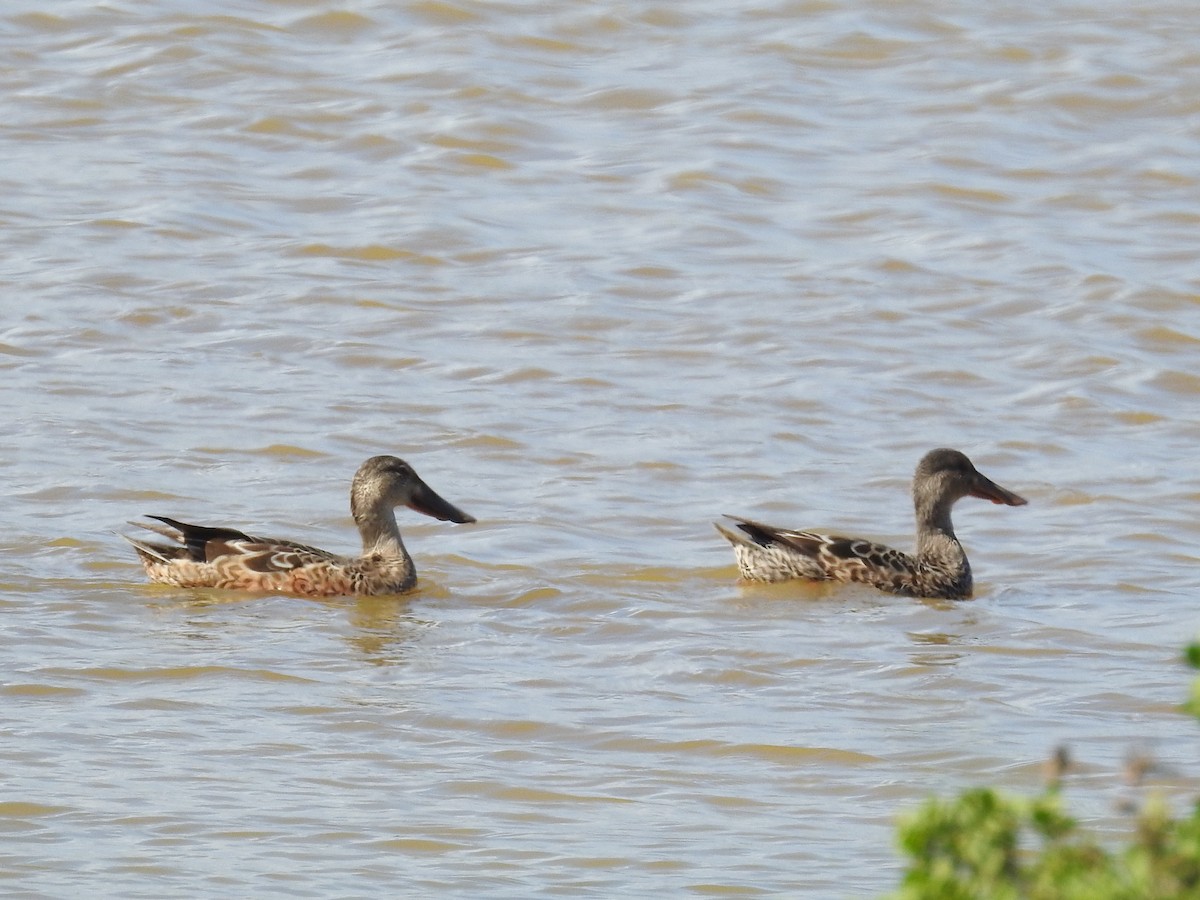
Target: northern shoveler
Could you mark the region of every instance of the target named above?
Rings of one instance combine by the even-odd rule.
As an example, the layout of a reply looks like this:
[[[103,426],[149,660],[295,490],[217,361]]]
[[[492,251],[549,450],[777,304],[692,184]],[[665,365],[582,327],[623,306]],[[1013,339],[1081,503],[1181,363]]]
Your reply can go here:
[[[910,596],[952,599],[968,599],[973,587],[971,569],[965,553],[954,532],[950,508],[962,497],[971,496],[1010,506],[1026,505],[1026,500],[980,474],[965,454],[953,449],[936,449],[925,455],[916,468],[912,489],[917,525],[917,546],[915,556],[868,540],[781,529],[733,516],[739,532],[716,525],[717,529],[732,543],[742,578],[752,581],[775,582],[793,579],[865,583],[883,591]]]
[[[173,540],[169,545],[126,537],[135,548],[151,581],[182,587],[204,587],[257,591],[278,591],[310,597],[395,594],[411,590],[417,581],[414,565],[404,545],[396,523],[394,507],[402,505],[435,518],[464,524],[477,521],[430,489],[407,463],[393,456],[376,456],[363,463],[353,478],[350,494],[352,515],[362,537],[363,553],[358,557],[343,556],[286,540],[255,537],[231,528],[192,525],[161,516],[147,516],[165,525],[131,523]]]

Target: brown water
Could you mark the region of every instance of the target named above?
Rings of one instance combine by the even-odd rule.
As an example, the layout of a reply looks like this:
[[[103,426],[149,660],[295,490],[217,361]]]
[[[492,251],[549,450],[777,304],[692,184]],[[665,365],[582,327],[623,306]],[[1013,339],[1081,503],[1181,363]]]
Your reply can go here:
[[[1068,797],[1085,823],[1118,832],[1121,760],[1144,749],[1163,762],[1158,784],[1180,805],[1195,792],[1197,729],[1176,711],[1188,685],[1178,651],[1197,631],[1200,146],[1200,22],[1189,5],[1029,4],[1029,9],[874,3],[151,3],[8,4],[0,20],[3,436],[3,685],[0,689],[0,882],[9,896],[872,896],[897,884],[893,818],[928,795],[984,783],[1036,791],[1043,759],[1062,741],[1081,763]],[[115,530],[147,511],[354,549],[347,480],[366,456],[404,455],[438,491],[480,519],[471,527],[400,517],[423,582],[412,598],[318,602],[151,588]],[[709,523],[724,512],[911,543],[908,476],[924,450],[961,447],[993,478],[1031,500],[1020,510],[964,501],[956,520],[977,572],[977,599],[960,604],[908,601],[853,588],[738,587],[731,552]]]

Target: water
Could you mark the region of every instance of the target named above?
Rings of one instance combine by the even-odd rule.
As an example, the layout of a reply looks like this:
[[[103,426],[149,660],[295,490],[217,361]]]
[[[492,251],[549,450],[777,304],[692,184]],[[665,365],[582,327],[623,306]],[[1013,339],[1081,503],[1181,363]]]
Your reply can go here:
[[[696,2],[669,5],[476,3],[9,5],[0,24],[4,125],[0,187],[5,506],[0,599],[5,628],[0,873],[11,896],[538,896],[877,895],[898,883],[893,820],[929,795],[981,784],[1035,792],[1051,749],[1065,742],[1079,762],[1067,799],[1090,827],[1121,834],[1122,759],[1144,749],[1162,762],[1154,782],[1180,807],[1195,794],[1196,726],[1177,712],[1189,682],[1178,652],[1195,633],[1200,315],[1194,245],[1199,206],[1197,25],[1188,7],[1054,4],[996,11],[939,5]],[[152,512],[354,549],[346,492],[355,467],[375,453],[397,453],[480,523],[465,527],[400,516],[422,583],[412,597],[319,602],[149,587],[117,530]],[[987,475],[1031,500],[1020,510],[963,501],[955,516],[976,571],[977,599],[959,604],[903,600],[852,588],[738,586],[731,552],[709,523],[724,512],[911,545],[908,477],[924,450],[962,448]]]

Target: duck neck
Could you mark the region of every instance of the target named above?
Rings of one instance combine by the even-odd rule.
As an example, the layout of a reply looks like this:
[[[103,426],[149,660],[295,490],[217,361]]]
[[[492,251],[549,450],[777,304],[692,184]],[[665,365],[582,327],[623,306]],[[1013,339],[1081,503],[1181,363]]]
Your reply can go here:
[[[917,541],[916,554],[918,559],[950,562],[956,565],[965,562],[965,556],[954,532],[951,517],[952,502],[941,500],[928,501],[918,497],[915,504],[917,531]]]
[[[376,554],[386,557],[408,558],[396,521],[394,511],[388,504],[378,503],[366,507],[354,509],[353,514],[362,539],[364,556]]]

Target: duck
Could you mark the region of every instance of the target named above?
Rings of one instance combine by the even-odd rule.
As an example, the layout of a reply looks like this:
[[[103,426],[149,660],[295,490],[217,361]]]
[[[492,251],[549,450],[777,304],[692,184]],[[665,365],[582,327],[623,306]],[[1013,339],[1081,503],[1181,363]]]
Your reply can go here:
[[[973,591],[973,577],[967,556],[955,533],[950,510],[959,499],[970,496],[1009,506],[1026,506],[1027,500],[981,474],[963,452],[941,447],[927,453],[916,466],[912,487],[917,530],[916,551],[913,555],[866,539],[779,528],[737,516],[725,516],[735,522],[736,530],[714,523],[718,531],[732,544],[742,579],[755,582],[777,582],[795,579],[866,584],[885,592],[906,596],[958,600],[970,598]]]
[[[160,524],[130,522],[172,541],[168,544],[120,535],[132,544],[151,582],[187,588],[207,588],[286,593],[305,597],[368,596],[406,593],[417,587],[416,569],[397,528],[394,507],[404,506],[437,519],[466,525],[477,520],[440,496],[423,481],[409,464],[394,456],[382,455],[367,459],[354,474],[350,491],[351,513],[362,539],[362,555],[347,556],[288,540],[252,536],[235,528],[195,525],[158,515],[146,515]]]

